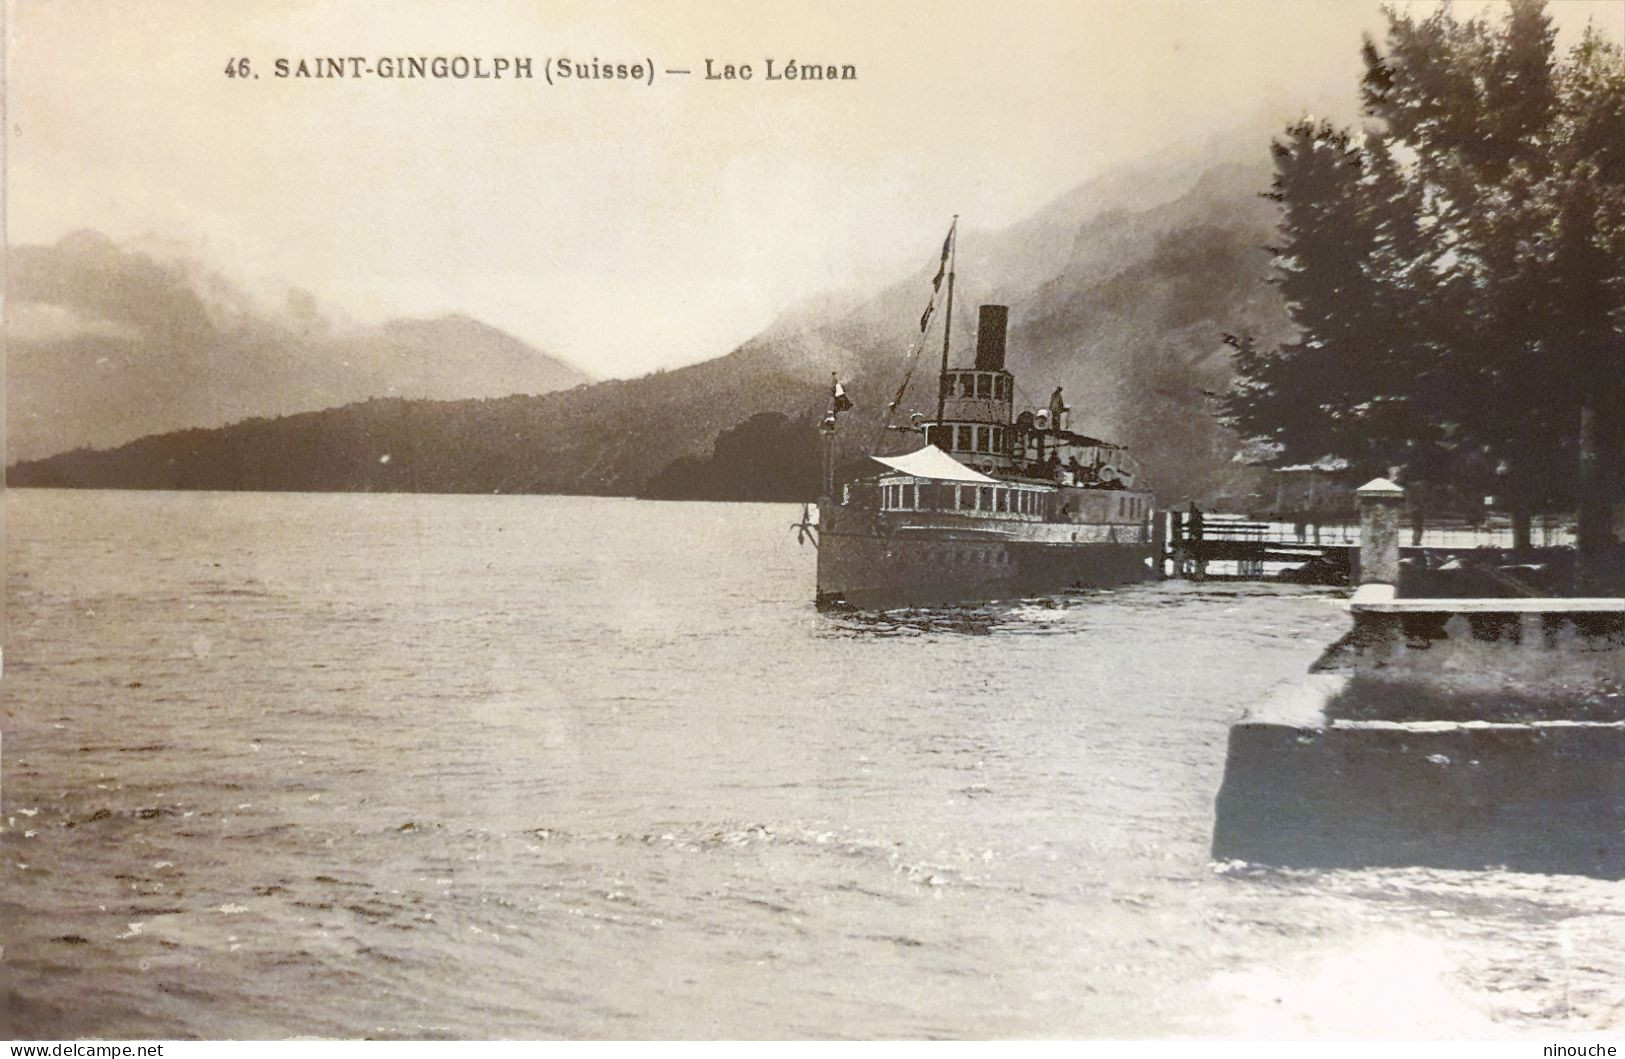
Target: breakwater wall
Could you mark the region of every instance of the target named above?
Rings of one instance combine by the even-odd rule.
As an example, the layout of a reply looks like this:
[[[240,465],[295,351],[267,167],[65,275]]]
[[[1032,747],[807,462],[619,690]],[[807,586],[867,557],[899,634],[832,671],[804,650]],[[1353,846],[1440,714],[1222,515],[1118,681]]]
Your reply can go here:
[[[1231,728],[1224,779],[1217,798],[1212,854],[1216,858],[1290,867],[1343,868],[1390,866],[1510,870],[1625,879],[1625,598],[1403,598],[1397,590],[1402,570],[1397,532],[1404,491],[1380,478],[1359,489],[1362,523],[1359,568],[1363,582],[1351,599],[1351,631],[1312,667],[1312,674],[1271,693]]]
[[[1341,693],[1343,678],[1319,676],[1282,690],[1231,728],[1225,774],[1217,800],[1213,858],[1294,867],[1339,868],[1406,865],[1464,869],[1500,867],[1518,871],[1580,874],[1613,879],[1625,878],[1625,722],[1540,721],[1535,723],[1328,721],[1323,709]]]

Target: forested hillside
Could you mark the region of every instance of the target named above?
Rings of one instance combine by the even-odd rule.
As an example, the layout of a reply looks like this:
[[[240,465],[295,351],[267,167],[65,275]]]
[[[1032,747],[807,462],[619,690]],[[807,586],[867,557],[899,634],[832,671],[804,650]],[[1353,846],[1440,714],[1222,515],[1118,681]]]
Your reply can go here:
[[[812,299],[730,354],[691,367],[546,394],[459,401],[369,400],[324,411],[151,437],[108,451],[80,450],[9,468],[11,484],[145,488],[512,491],[710,496],[733,472],[702,473],[723,433],[767,412],[800,424],[823,412],[831,372],[839,374],[858,407],[842,419],[843,455],[865,451],[879,436],[879,416],[901,380],[936,265],[932,232],[918,270],[857,305],[831,309],[828,299]],[[1168,160],[1084,186],[1001,233],[961,229],[954,325],[955,362],[970,360],[978,303],[1011,305],[1010,360],[1024,402],[1041,403],[1056,385],[1064,385],[1077,429],[1126,442],[1169,502],[1234,486],[1236,438],[1214,422],[1209,394],[1224,389],[1230,376],[1220,336],[1241,327],[1256,335],[1280,335],[1287,326],[1278,298],[1266,282],[1274,214],[1258,193],[1268,187],[1267,132],[1229,142],[1229,153]],[[934,379],[941,334],[935,325],[899,413],[934,411]],[[786,457],[785,481],[800,481],[795,462]]]

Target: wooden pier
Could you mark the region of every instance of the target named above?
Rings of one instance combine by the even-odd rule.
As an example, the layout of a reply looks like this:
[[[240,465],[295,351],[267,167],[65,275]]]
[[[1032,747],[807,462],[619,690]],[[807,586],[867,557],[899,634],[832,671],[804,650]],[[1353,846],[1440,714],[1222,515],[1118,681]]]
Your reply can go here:
[[[1276,580],[1306,584],[1351,585],[1359,579],[1360,526],[1344,524],[1322,525],[1257,520],[1187,511],[1155,512],[1151,534],[1161,557],[1160,577],[1199,580]],[[1553,543],[1554,533],[1548,528],[1543,545],[1521,553],[1512,549],[1508,533],[1495,528],[1435,524],[1424,531],[1422,544],[1401,546],[1398,552],[1410,578],[1425,579],[1430,573],[1468,562],[1493,581],[1497,569],[1515,571],[1518,566],[1568,564],[1571,550],[1565,543]]]
[[[1215,580],[1285,579],[1324,584],[1349,584],[1357,562],[1358,534],[1340,526],[1334,533],[1318,529],[1300,532],[1281,523],[1208,516],[1200,512],[1159,512],[1153,537],[1162,543],[1164,577]],[[1222,573],[1209,568],[1216,563],[1234,564]]]

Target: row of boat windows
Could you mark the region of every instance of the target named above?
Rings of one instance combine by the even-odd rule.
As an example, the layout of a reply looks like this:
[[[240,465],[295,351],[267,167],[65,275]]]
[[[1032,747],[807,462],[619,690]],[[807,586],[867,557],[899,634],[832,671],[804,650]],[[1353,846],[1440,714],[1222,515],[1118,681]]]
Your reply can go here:
[[[883,487],[882,502],[885,510],[925,510],[997,512],[1036,516],[1046,514],[1045,498],[1049,493],[1015,487],[961,485],[941,483],[893,483]],[[1140,520],[1149,513],[1149,498],[1120,494],[1115,496],[1115,518]],[[1107,517],[1113,517],[1108,508]]]
[[[929,427],[928,438],[930,442],[950,451],[998,454],[1008,454],[1011,431],[1003,426],[975,426],[959,424],[936,424]]]
[[[884,486],[883,507],[889,510],[957,510],[1039,515],[1043,513],[1045,493],[1020,488],[929,483],[895,483]]]
[[[1004,373],[967,371],[963,372],[950,372],[941,376],[941,396],[946,397],[976,397],[1008,400],[1013,398],[1013,378]]]

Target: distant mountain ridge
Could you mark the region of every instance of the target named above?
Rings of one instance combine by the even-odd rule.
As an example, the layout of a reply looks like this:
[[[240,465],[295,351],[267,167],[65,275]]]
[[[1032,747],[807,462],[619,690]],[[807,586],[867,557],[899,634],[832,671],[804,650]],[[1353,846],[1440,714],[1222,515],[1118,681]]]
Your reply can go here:
[[[19,246],[9,252],[6,397],[8,458],[32,458],[79,446],[106,446],[173,429],[222,425],[245,418],[317,410],[372,397],[460,398],[557,391],[591,381],[583,370],[467,316],[395,320],[376,326],[355,325],[322,311],[313,295],[293,290],[283,306],[262,306],[220,275],[186,259],[153,255],[118,245],[100,233],[81,231],[48,246]]]
[[[879,436],[880,414],[902,377],[936,262],[924,260],[918,271],[861,300],[813,299],[726,356],[676,370],[532,396],[450,401],[375,400],[309,414],[148,438],[110,452],[76,452],[10,468],[12,484],[217,488],[393,489],[637,494],[657,480],[663,496],[676,480],[700,483],[719,437],[760,413],[779,413],[797,424],[822,411],[831,371],[839,374],[859,407],[842,418],[843,456],[865,451]],[[1275,209],[1257,194],[1269,186],[1268,132],[1261,130],[1220,152],[1206,144],[1182,161],[1163,159],[1149,171],[1120,173],[1087,184],[1000,233],[962,230],[954,320],[954,361],[969,362],[977,304],[996,301],[1011,306],[1010,361],[1026,404],[1041,404],[1055,385],[1065,386],[1077,429],[1129,443],[1165,500],[1210,494],[1237,476],[1236,439],[1212,420],[1210,394],[1223,390],[1231,375],[1219,336],[1245,327],[1266,342],[1288,328],[1278,294],[1266,283]],[[941,332],[934,329],[899,414],[932,411]],[[661,475],[680,458],[689,461],[681,475]]]

